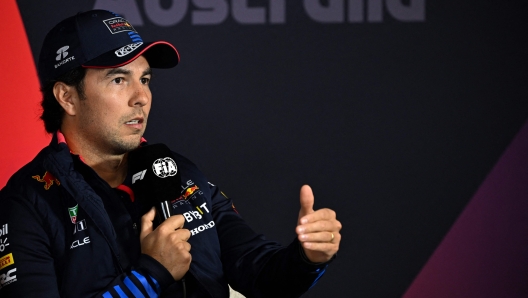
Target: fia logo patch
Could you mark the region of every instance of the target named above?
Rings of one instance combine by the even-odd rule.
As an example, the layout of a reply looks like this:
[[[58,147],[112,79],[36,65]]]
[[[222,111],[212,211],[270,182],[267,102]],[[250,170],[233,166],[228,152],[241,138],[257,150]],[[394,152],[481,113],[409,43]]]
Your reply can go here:
[[[161,158],[154,161],[152,168],[153,168],[153,171],[158,177],[163,178],[176,175],[177,171],[177,166],[174,160],[169,157],[164,157],[166,158]]]

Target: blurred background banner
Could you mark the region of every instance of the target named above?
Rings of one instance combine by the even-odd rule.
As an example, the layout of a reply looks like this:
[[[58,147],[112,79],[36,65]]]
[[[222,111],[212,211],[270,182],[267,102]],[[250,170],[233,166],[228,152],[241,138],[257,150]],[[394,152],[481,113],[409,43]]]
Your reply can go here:
[[[508,287],[508,297],[527,297],[528,263],[526,257],[514,260],[498,257],[512,251],[528,257],[527,241],[512,241],[527,229],[528,213],[512,213],[528,196],[518,183],[526,185],[526,167],[518,169],[526,153],[516,140],[528,138],[523,126],[528,118],[528,68],[526,40],[527,1],[331,0],[138,0],[49,1],[5,0],[1,6],[2,98],[11,110],[2,119],[5,134],[1,157],[0,183],[4,185],[8,177],[49,141],[38,118],[40,100],[34,66],[45,34],[58,21],[78,12],[96,8],[108,9],[125,16],[146,40],[164,39],[176,45],[181,55],[181,63],[172,70],[155,70],[152,83],[154,101],[145,138],[152,143],[162,142],[195,162],[212,182],[232,198],[241,215],[260,233],[286,244],[292,241],[299,207],[298,195],[301,184],[310,184],[314,191],[316,208],[327,207],[334,209],[343,225],[341,251],[325,277],[304,297],[412,297],[421,290],[445,286],[450,297],[494,297]],[[460,284],[443,282],[457,267],[459,279],[475,286],[486,284],[488,291],[456,291]],[[495,180],[491,202],[482,199],[497,168],[511,177]],[[494,274],[494,262],[478,262],[479,258],[499,258],[508,274]],[[488,212],[471,212],[487,206],[503,209],[488,220]],[[511,218],[507,225],[492,225],[497,216]],[[487,276],[471,274],[476,261]],[[467,245],[466,238],[488,243],[498,245]],[[470,251],[476,260],[459,262]],[[499,230],[487,234],[492,226]],[[471,220],[463,219],[469,211]],[[500,242],[496,235],[505,235]]]
[[[43,147],[49,143],[50,137],[46,134],[43,124],[39,121],[40,111],[40,97],[38,77],[33,57],[16,1],[12,0],[0,2],[0,33],[2,40],[0,48],[0,97],[2,101],[2,107],[3,117],[0,117],[0,124],[3,132],[2,136],[3,142],[0,151],[0,189],[4,186],[11,175],[35,156]]]

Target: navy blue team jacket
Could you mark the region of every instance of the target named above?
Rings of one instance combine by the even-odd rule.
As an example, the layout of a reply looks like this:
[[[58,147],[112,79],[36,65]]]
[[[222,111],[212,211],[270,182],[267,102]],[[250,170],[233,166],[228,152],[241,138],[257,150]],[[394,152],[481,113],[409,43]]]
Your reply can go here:
[[[327,264],[314,264],[307,262],[297,239],[286,247],[266,239],[252,230],[235,210],[231,200],[205,178],[193,163],[180,155],[173,153],[182,178],[182,195],[170,203],[176,213],[183,214],[186,220],[184,227],[192,231],[190,240],[192,261],[189,271],[182,281],[175,281],[170,274],[159,262],[140,252],[139,232],[140,216],[151,207],[130,203],[134,196],[130,191],[121,192],[112,188],[77,156],[72,154],[60,135],[55,134],[50,145],[46,147],[28,164],[15,173],[0,193],[0,297],[185,297],[229,297],[228,284],[247,297],[298,297],[312,286],[325,271]]]

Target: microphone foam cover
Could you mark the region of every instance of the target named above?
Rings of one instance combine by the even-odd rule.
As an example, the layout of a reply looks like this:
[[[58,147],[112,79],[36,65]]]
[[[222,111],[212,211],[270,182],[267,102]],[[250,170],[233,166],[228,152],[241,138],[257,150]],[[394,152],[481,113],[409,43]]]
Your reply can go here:
[[[181,179],[178,167],[169,148],[163,144],[153,144],[137,148],[136,150],[129,152],[128,159],[128,165],[132,175],[132,189],[136,198],[154,203],[173,200],[180,196],[181,190]]]

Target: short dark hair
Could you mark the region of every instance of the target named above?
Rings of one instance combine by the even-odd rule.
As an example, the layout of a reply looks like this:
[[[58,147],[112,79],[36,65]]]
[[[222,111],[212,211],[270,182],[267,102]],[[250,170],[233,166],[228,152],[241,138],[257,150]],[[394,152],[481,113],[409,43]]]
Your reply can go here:
[[[64,110],[61,105],[57,101],[53,92],[53,89],[56,82],[62,82],[70,86],[74,86],[81,99],[85,99],[84,88],[84,78],[86,73],[86,69],[82,67],[76,67],[55,80],[49,81],[41,89],[43,97],[41,104],[42,110],[42,114],[40,118],[43,120],[45,128],[48,133],[53,133],[61,128],[63,115],[64,115]]]

